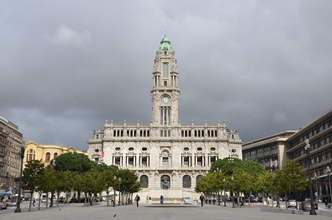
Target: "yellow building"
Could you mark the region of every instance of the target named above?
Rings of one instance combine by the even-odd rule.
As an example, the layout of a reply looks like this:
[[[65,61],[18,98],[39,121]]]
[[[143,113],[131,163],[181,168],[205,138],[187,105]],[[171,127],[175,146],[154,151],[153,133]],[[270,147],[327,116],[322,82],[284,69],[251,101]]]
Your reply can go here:
[[[66,147],[55,145],[46,145],[38,144],[32,141],[26,143],[25,153],[23,167],[28,161],[35,160],[41,160],[45,165],[45,166],[49,165],[50,161],[62,154],[71,152],[72,153],[76,152],[82,154],[87,155],[87,152],[79,151],[80,150],[75,150],[72,146]]]

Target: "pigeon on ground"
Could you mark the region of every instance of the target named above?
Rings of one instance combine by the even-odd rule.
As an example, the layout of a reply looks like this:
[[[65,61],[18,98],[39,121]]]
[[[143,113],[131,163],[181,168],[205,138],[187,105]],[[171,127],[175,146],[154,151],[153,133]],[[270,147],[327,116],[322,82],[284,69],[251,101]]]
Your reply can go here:
[[[116,217],[116,213],[115,215],[112,217]]]

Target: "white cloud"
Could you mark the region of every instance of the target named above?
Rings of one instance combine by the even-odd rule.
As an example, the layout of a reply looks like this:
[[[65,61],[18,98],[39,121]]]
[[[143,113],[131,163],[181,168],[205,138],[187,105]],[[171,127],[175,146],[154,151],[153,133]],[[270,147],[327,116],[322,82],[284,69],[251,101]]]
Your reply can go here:
[[[65,25],[60,25],[57,29],[54,35],[54,36],[49,37],[50,42],[54,43],[53,44],[71,47],[81,47],[91,42],[92,42],[91,32],[85,30],[82,32],[77,31],[70,28]]]

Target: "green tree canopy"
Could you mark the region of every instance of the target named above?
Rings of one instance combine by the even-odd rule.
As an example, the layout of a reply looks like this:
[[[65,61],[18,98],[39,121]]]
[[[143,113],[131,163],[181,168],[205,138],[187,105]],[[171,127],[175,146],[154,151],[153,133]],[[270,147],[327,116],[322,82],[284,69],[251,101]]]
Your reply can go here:
[[[216,170],[220,170],[227,176],[232,176],[234,168],[241,169],[246,172],[253,176],[256,176],[260,174],[265,172],[265,168],[262,165],[255,161],[248,160],[246,161],[240,160],[236,158],[232,158],[232,160],[229,160],[229,158],[225,158],[221,160],[220,159],[213,163],[211,167],[210,172],[214,172]]]
[[[288,160],[282,170],[278,170],[276,173],[275,181],[274,183],[278,192],[284,192],[287,198],[287,193],[289,196],[289,193],[304,190],[308,187],[308,179],[305,172],[302,169],[302,167],[298,161],[290,160]]]
[[[41,160],[31,160],[33,161],[28,161],[23,171],[23,178],[22,176],[23,181],[23,185],[22,187],[30,191],[32,197],[33,194],[38,186],[41,185],[41,184],[45,169],[44,167],[44,163],[41,162]],[[31,211],[31,203],[32,199],[30,199],[29,211],[30,209]]]
[[[74,153],[68,152],[70,153],[65,153],[60,155],[55,159],[54,158],[51,162],[52,165],[54,160],[55,160],[55,163],[54,169],[58,171],[66,171],[68,170],[74,172],[83,173],[87,172],[93,168],[97,168],[98,164],[97,164],[89,159],[86,155],[77,153],[75,151]]]

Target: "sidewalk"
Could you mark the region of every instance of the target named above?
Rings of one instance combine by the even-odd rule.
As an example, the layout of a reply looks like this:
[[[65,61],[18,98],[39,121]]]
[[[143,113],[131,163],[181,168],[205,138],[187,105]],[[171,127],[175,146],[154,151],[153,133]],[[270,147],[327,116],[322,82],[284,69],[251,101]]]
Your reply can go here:
[[[169,207],[159,207],[149,208],[142,202],[138,208],[136,205],[123,205],[114,207],[110,206],[107,208],[105,204],[101,204],[84,207],[82,203],[65,205],[61,204],[59,207],[53,206],[55,207],[39,210],[34,209],[30,212],[23,208],[22,213],[14,213],[15,207],[11,207],[6,214],[0,211],[0,218],[8,220],[45,219],[49,220],[70,219],[77,219],[82,220],[89,219],[110,220],[108,219],[118,218],[122,220],[142,219],[175,220],[184,220],[188,219],[193,220],[200,220],[204,219],[215,220],[222,218],[223,219],[238,219],[255,220],[260,219],[279,220],[282,218],[292,218],[292,220],[311,220],[312,216],[307,212],[301,215],[294,214],[274,213],[260,212],[260,205],[254,205],[249,207],[233,208],[231,203],[227,203],[227,207],[215,205],[204,204],[204,207],[196,206],[189,209],[179,207],[175,208]],[[321,208],[317,211],[318,216],[315,216],[315,220],[323,220],[330,219],[331,210],[325,210]]]

